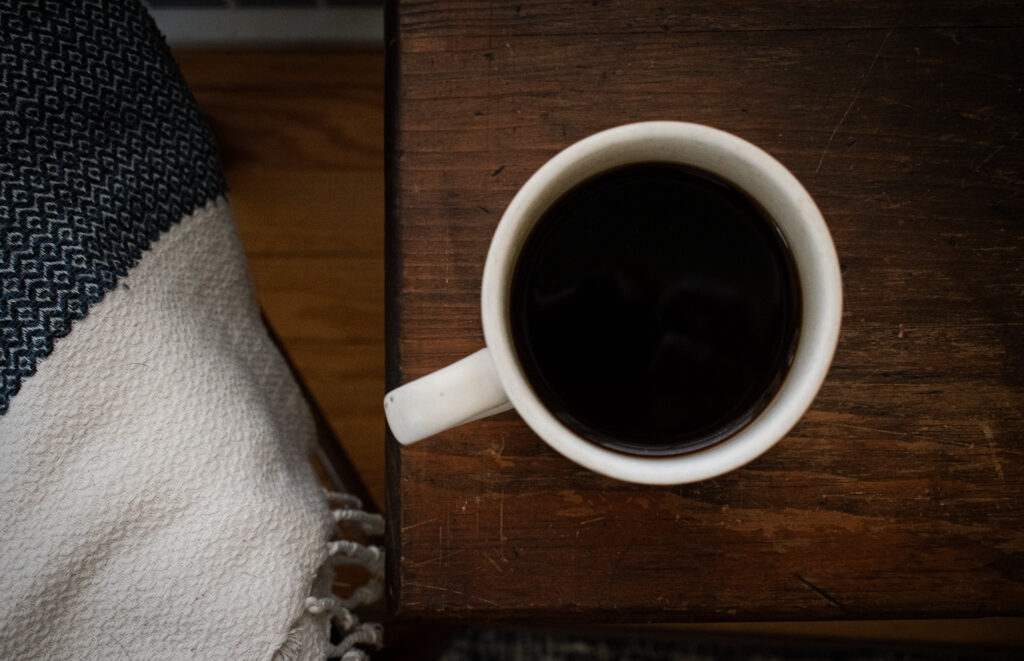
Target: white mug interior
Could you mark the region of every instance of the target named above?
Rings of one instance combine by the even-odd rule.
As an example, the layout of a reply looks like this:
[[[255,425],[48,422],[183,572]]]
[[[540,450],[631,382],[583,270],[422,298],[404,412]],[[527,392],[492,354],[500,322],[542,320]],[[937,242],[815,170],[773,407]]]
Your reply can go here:
[[[537,171],[517,193],[506,210],[494,234],[485,265],[482,286],[482,321],[485,339],[504,390],[520,416],[552,448],[586,468],[617,479],[650,484],[678,484],[711,478],[748,463],[782,439],[810,406],[826,376],[838,340],[842,303],[840,270],[833,242],[821,213],[803,186],[783,165],[761,149],[737,136],[702,125],[663,121],[624,125],[590,136],[560,152]],[[724,178],[755,199],[777,224],[790,249],[797,270],[802,297],[802,317],[796,351],[790,369],[773,399],[754,420],[725,440],[698,451],[669,456],[642,456],[610,450],[584,439],[559,421],[538,398],[520,365],[513,345],[509,299],[512,276],[523,242],[546,210],[560,197],[581,182],[610,169],[638,162],[673,162],[699,168]]]

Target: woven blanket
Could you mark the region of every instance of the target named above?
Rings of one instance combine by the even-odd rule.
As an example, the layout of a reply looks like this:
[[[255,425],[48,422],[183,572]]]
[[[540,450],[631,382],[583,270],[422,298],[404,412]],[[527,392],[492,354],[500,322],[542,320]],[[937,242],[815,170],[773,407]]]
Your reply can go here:
[[[377,578],[383,573],[379,549],[339,539],[335,520],[348,518],[372,533],[382,529],[380,517],[361,514],[354,498],[336,493],[333,511],[308,462],[315,429],[306,402],[263,326],[231,215],[213,140],[157,29],[134,0],[0,3],[0,658],[56,658],[267,659],[365,658],[356,644],[380,642],[379,627],[359,623],[350,610],[379,596],[379,580],[344,600],[330,595],[336,563],[362,564]],[[332,625],[347,635],[331,644]]]

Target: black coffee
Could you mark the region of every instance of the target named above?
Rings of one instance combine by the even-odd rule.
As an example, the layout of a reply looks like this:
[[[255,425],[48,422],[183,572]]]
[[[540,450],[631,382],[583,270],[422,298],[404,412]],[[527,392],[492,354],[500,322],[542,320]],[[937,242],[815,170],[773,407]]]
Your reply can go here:
[[[667,163],[640,163],[605,172],[575,187],[554,204],[538,222],[524,246],[516,266],[510,295],[514,341],[522,366],[540,399],[566,426],[595,443],[624,452],[663,455],[700,449],[727,437],[754,419],[776,393],[791,363],[801,317],[800,289],[792,258],[777,226],[748,196],[720,178],[703,171]]]

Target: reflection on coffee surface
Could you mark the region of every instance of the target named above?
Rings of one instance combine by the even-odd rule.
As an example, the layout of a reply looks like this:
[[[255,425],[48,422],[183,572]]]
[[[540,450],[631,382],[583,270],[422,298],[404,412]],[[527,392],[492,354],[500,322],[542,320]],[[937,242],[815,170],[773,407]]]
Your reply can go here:
[[[669,163],[640,163],[605,172],[577,185],[548,209],[535,226],[518,259],[512,283],[510,316],[516,349],[523,368],[541,401],[561,422],[581,436],[605,447],[636,454],[675,454],[706,447],[733,434],[756,417],[779,389],[792,359],[801,318],[800,287],[791,255],[775,223],[742,191],[708,172]]]

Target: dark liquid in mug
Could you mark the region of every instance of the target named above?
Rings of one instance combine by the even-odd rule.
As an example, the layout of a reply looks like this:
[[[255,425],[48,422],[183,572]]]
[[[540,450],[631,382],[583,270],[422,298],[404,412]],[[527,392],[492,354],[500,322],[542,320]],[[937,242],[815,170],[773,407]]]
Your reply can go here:
[[[609,171],[581,183],[556,202],[538,222],[522,248],[514,274],[510,300],[513,338],[523,369],[542,402],[561,422],[584,438],[605,447],[634,454],[667,455],[696,450],[726,438],[754,419],[777,392],[793,358],[801,316],[801,297],[795,265],[778,227],[747,195],[719,177],[697,169],[666,163],[641,163]]]

